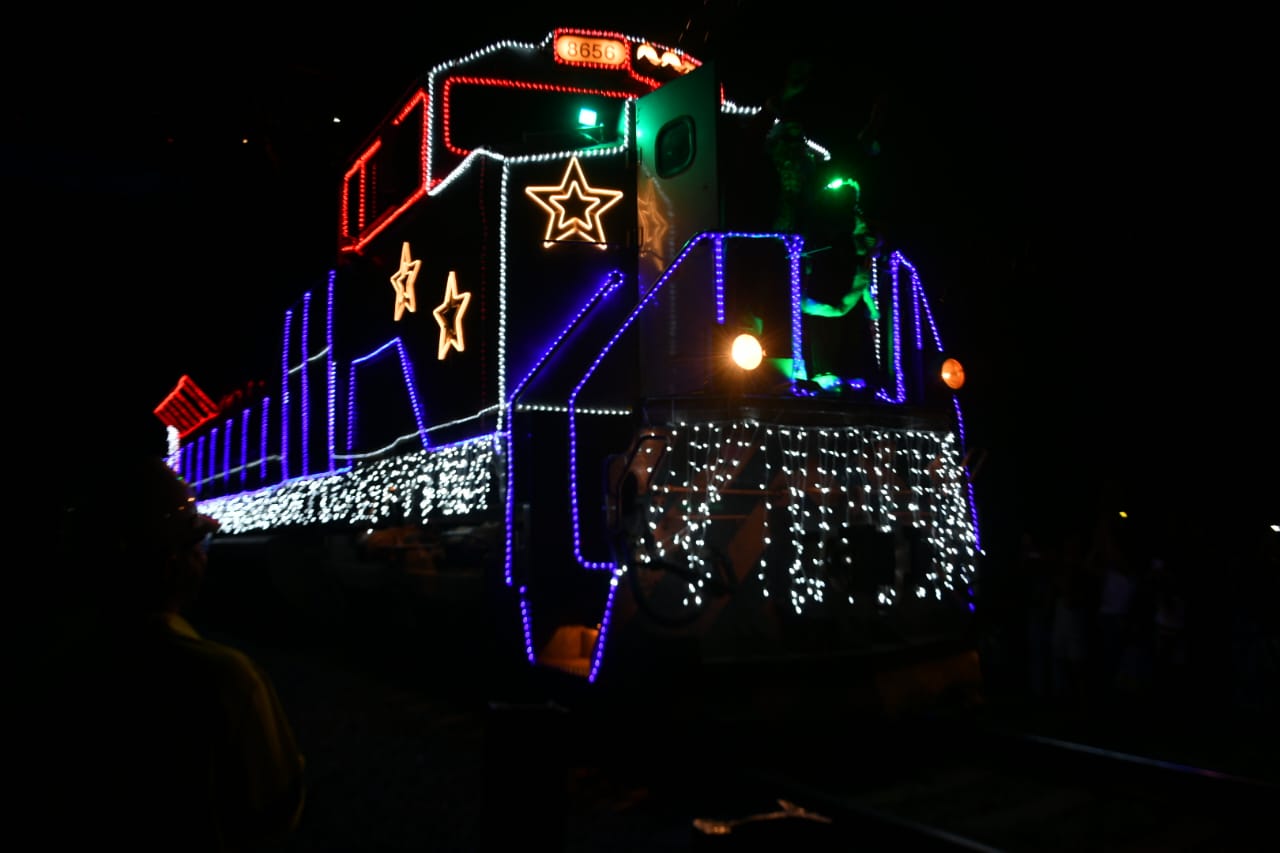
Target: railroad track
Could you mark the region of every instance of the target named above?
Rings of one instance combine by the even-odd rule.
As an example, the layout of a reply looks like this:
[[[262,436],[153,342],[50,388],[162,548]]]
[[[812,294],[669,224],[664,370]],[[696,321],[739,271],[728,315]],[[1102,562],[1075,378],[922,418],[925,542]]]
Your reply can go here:
[[[863,839],[860,849],[995,850],[1008,851],[1149,850],[1224,851],[1275,849],[1262,824],[1272,816],[1278,790],[1262,782],[1029,736],[1011,737],[1003,750],[962,750],[920,762],[880,781],[855,783],[820,774],[761,773],[755,781],[830,819],[834,843]]]
[[[1003,724],[993,716],[962,712],[887,721],[818,704],[786,717],[727,720],[660,701],[586,717],[543,703],[488,712],[449,698],[447,687],[415,670],[364,669],[324,648],[281,649],[234,637],[273,673],[310,754],[314,772],[313,806],[292,851],[359,850],[376,824],[379,850],[419,849],[427,837],[440,849],[477,849],[497,824],[514,842],[548,841],[551,849],[618,853],[690,850],[867,851],[1241,851],[1271,849],[1268,824],[1280,804],[1274,759],[1252,762],[1271,773],[1251,774],[1211,760],[1195,761],[1124,745],[1126,738],[1082,740],[1050,730]],[[1263,732],[1240,729],[1237,737],[1274,756]]]
[[[1276,783],[992,725],[967,717],[840,733],[797,732],[792,749],[762,742],[733,758],[704,751],[704,763],[661,771],[655,766],[629,789],[614,776],[613,806],[620,826],[633,817],[630,834],[619,828],[611,837],[596,829],[595,841],[612,838],[602,849],[920,851],[1241,851],[1274,849],[1274,838],[1263,832],[1280,804]],[[639,837],[649,831],[648,842],[629,846],[618,839]],[[583,834],[576,849],[594,849]],[[631,808],[621,807],[630,791]]]

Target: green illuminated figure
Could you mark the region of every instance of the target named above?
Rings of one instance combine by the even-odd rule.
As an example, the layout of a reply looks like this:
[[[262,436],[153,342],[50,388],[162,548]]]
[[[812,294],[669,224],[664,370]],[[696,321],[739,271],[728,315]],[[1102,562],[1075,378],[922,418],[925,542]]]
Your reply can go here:
[[[805,136],[809,125],[819,120],[820,100],[813,91],[815,65],[804,57],[791,60],[778,92],[767,100],[761,118],[771,123],[765,135],[764,149],[775,176],[772,216],[772,230],[804,236],[802,313],[806,316],[806,344],[805,373],[825,388],[867,388],[879,372],[876,351],[877,331],[881,316],[872,287],[873,263],[882,241],[864,217],[860,203],[861,188],[857,180],[833,172],[831,162],[822,162]],[[878,98],[868,122],[855,139],[859,158],[878,155],[877,129],[882,117]]]
[[[841,298],[838,304],[834,305],[819,301],[806,294],[802,299],[802,312],[808,315],[822,317],[841,317],[850,313],[860,302],[865,303],[869,319],[873,322],[879,321],[879,311],[871,292],[871,266],[874,251],[880,240],[870,231],[865,220],[859,215],[856,220],[852,234],[856,262],[850,288]],[[856,182],[847,181],[856,188]]]
[[[766,101],[765,113],[775,121],[766,134],[765,148],[778,177],[778,202],[773,226],[776,232],[802,232],[804,223],[804,210],[817,173],[817,166],[805,136],[804,123],[813,106],[808,91],[813,68],[812,61],[798,58],[790,63],[780,92]]]
[[[805,236],[816,238],[805,259],[806,290],[802,296],[801,311],[810,319],[808,329],[810,377],[827,390],[837,390],[847,383],[856,388],[865,388],[876,369],[875,342],[880,313],[872,287],[872,266],[881,241],[862,214],[858,201],[860,188],[856,180],[836,177],[825,185],[823,195],[834,194],[831,202],[838,206],[831,210],[827,222],[844,224],[825,239],[818,233]],[[853,203],[849,204],[850,189]]]

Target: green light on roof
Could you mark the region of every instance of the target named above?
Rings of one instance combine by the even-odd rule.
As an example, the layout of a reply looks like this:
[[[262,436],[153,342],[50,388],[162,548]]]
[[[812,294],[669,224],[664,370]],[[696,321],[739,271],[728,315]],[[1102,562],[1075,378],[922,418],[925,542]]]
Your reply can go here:
[[[579,110],[578,120],[580,127],[595,127],[598,119],[597,112],[589,108],[583,108]]]
[[[830,181],[825,188],[829,190],[836,190],[846,186],[850,186],[860,193],[860,186],[856,180],[849,178],[841,178],[837,177]]]

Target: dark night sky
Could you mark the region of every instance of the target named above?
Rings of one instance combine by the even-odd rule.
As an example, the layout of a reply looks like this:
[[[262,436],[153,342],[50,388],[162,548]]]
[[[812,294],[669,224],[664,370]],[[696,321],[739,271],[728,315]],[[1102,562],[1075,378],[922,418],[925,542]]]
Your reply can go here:
[[[59,27],[58,65],[46,55],[9,70],[18,120],[4,136],[4,174],[22,242],[18,310],[10,315],[11,340],[21,340],[36,409],[68,431],[156,404],[185,372],[214,396],[231,390],[276,349],[282,312],[329,269],[335,250],[338,180],[345,161],[409,86],[434,65],[504,38],[536,39],[562,24],[622,29],[717,61],[730,99],[756,105],[778,85],[786,57],[806,56],[818,63],[818,92],[831,108],[813,134],[838,146],[850,144],[878,98],[882,109],[881,154],[864,180],[864,207],[920,271],[947,343],[967,359],[970,444],[987,452],[977,480],[986,513],[1009,527],[1091,508],[1105,478],[1136,499],[1181,514],[1181,488],[1197,508],[1240,471],[1207,470],[1212,431],[1224,429],[1274,471],[1274,453],[1255,450],[1268,425],[1254,405],[1272,395],[1221,347],[1222,327],[1236,322],[1213,299],[1201,254],[1211,238],[1185,197],[1206,155],[1185,159],[1187,113],[1196,113],[1205,82],[1188,63],[1184,37],[1101,20],[1076,6],[1040,9],[1034,22],[969,11],[944,15],[854,11],[780,23],[778,5],[689,1],[622,13],[575,2],[480,23],[449,24],[425,13],[278,22],[225,16],[202,24],[198,40],[176,22],[81,18]],[[1237,431],[1221,410],[1224,400],[1247,412]],[[781,58],[770,72],[759,59],[769,50]],[[1252,482],[1264,492],[1276,481],[1265,475]],[[1256,486],[1240,477],[1243,502]]]

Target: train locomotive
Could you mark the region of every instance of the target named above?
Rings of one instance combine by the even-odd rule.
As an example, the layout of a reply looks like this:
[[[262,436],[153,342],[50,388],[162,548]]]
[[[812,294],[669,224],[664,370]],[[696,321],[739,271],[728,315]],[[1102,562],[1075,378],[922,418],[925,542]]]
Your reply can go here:
[[[191,482],[226,540],[313,536],[338,560],[387,557],[424,578],[471,576],[491,647],[514,667],[591,690],[679,665],[710,673],[745,666],[835,666],[918,650],[934,661],[970,636],[982,549],[965,444],[960,363],[946,356],[920,274],[909,259],[874,237],[862,216],[856,180],[836,174],[824,147],[761,108],[730,101],[715,66],[678,49],[617,32],[563,28],[532,42],[502,41],[437,66],[418,79],[357,150],[340,176],[336,247],[331,272],[284,311],[279,361],[248,391],[215,402],[187,375],[155,409],[171,431],[171,464]],[[802,193],[783,174],[798,163],[807,171]],[[951,680],[974,678],[969,652]]]

